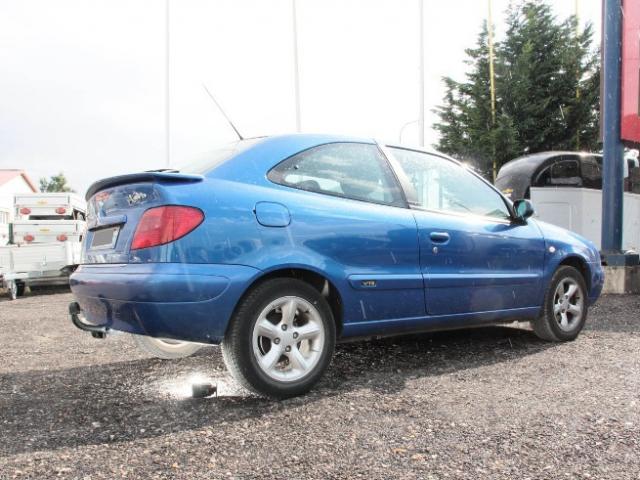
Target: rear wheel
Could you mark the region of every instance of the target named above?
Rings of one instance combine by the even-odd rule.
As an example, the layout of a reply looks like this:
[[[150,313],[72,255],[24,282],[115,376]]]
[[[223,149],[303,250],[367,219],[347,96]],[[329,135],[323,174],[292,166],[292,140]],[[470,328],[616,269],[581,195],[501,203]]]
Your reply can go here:
[[[169,339],[164,339],[138,335],[133,336],[139,348],[155,357],[163,359],[176,359],[188,357],[194,354],[202,348],[202,345],[194,343]]]
[[[549,341],[567,341],[574,340],[583,328],[587,318],[588,308],[587,288],[582,274],[575,267],[561,266],[553,276],[545,296],[543,309],[539,318],[532,323],[534,331],[539,338]]]
[[[330,363],[334,348],[336,335],[334,319],[330,307],[319,292],[304,282],[292,279],[274,279],[259,285],[241,301],[233,317],[222,345],[222,350],[225,363],[232,376],[246,389],[268,397],[283,398],[303,394],[310,390],[320,378]]]

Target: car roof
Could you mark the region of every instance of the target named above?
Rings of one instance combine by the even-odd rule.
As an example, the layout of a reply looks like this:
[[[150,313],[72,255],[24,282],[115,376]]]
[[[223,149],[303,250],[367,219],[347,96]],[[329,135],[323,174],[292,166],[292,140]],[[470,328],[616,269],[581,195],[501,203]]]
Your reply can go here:
[[[589,156],[602,156],[596,153],[569,151],[545,151],[516,158],[504,164],[501,168],[498,176],[509,173],[512,170],[518,170],[520,174],[531,174],[544,163],[558,156],[578,156],[582,157]]]
[[[253,183],[260,179],[264,178],[265,173],[282,161],[302,151],[325,144],[346,142],[351,143],[360,143],[374,145],[379,144],[387,147],[408,149],[438,155],[459,163],[444,154],[420,147],[382,142],[370,137],[363,137],[333,134],[303,133],[293,133],[254,138],[246,138],[252,143],[248,147],[213,169],[207,175],[215,178]]]
[[[226,161],[217,166],[206,175],[216,178],[248,182],[254,183],[258,178],[264,177],[265,173],[278,163],[300,152],[316,146],[330,143],[345,142],[375,144],[375,139],[341,135],[325,134],[298,133],[300,134],[285,134],[269,136],[256,139],[244,139],[253,141],[251,145]]]

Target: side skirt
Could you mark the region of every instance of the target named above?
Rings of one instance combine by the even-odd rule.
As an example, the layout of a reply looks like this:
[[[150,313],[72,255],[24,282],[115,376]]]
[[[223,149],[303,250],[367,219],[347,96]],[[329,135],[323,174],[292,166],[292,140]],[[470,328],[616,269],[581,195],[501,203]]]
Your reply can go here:
[[[350,322],[344,324],[341,340],[347,340],[377,336],[389,336],[443,330],[459,329],[495,323],[506,323],[514,321],[529,321],[537,318],[540,312],[540,307],[529,307],[516,309],[433,316],[407,318],[377,321],[359,322]]]

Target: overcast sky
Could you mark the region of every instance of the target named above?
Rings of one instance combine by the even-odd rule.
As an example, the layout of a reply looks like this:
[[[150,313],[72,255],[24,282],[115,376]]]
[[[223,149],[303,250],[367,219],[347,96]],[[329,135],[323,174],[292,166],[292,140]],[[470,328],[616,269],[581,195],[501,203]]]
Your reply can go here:
[[[63,171],[74,188],[83,193],[91,182],[105,176],[167,166],[165,130],[166,5],[164,0],[0,0],[0,168],[24,168],[34,179]],[[202,88],[204,82],[219,100],[245,137],[295,131],[291,0],[170,0],[170,161],[180,163],[231,139],[235,136]],[[418,0],[297,0],[302,121],[302,131],[364,135],[397,142],[402,125],[418,117]],[[441,102],[443,91],[441,76],[464,77],[464,49],[473,46],[487,11],[487,0],[425,0],[425,76],[426,140],[429,145],[437,139],[430,126],[436,118],[429,111]],[[599,39],[601,0],[579,0],[580,21],[593,23]],[[498,41],[503,34],[503,14],[510,0],[493,0]],[[553,0],[557,15],[564,18],[575,11],[575,0]],[[416,144],[418,137],[415,123],[404,130],[403,142]]]

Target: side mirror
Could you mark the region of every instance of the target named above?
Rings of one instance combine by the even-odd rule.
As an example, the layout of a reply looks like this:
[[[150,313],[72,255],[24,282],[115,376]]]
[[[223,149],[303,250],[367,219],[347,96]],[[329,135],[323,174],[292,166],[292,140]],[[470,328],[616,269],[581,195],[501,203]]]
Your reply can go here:
[[[532,216],[535,212],[532,204],[529,200],[524,199],[520,199],[515,201],[513,205],[514,211],[515,211],[516,219],[523,221]]]

